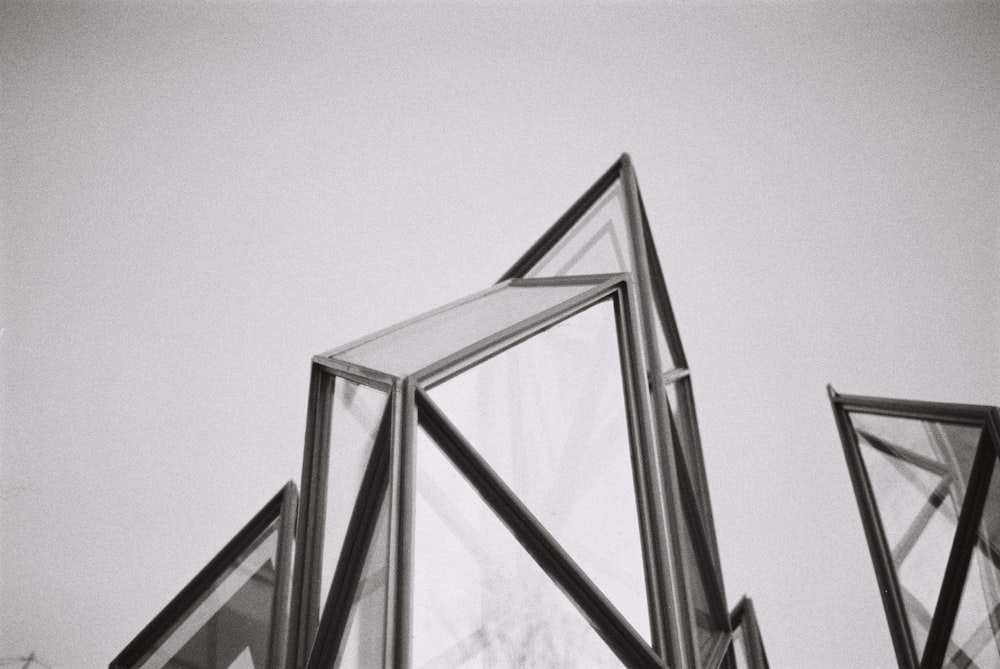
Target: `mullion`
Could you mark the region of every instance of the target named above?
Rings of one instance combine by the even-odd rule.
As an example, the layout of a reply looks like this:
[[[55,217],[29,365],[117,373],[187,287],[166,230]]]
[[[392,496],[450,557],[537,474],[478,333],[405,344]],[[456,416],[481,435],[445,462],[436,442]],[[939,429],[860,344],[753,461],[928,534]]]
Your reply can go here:
[[[642,343],[640,336],[639,315],[633,306],[638,300],[628,299],[637,286],[630,282],[630,290],[615,302],[620,364],[627,411],[634,486],[641,530],[642,553],[647,585],[647,599],[650,612],[653,648],[662,657],[667,657],[671,649],[670,624],[666,598],[661,593],[668,592],[670,571],[664,573],[662,566],[670,556],[665,525],[667,515],[666,498],[658,484],[659,467],[652,405],[652,389],[648,387],[648,374],[643,364]]]
[[[996,461],[995,446],[990,443],[989,432],[984,426],[979,442],[959,520],[929,632],[921,664],[922,669],[942,666],[963,591],[974,548],[979,539],[979,527]]]
[[[452,463],[473,486],[531,556],[575,603],[601,637],[627,666],[664,669],[651,647],[642,640],[632,627],[590,580],[541,524],[449,421],[422,389],[418,388],[416,394],[418,422]]]
[[[367,464],[345,535],[343,545],[320,621],[314,645],[308,656],[307,669],[319,669],[333,666],[337,656],[364,566],[375,531],[379,514],[388,485],[389,473],[389,439],[390,411],[387,407],[379,427],[372,453]]]
[[[667,660],[675,667],[700,669],[700,655],[694,645],[694,618],[689,595],[682,547],[674,536],[663,537],[662,528],[673,534],[681,521],[673,450],[669,423],[669,404],[664,386],[652,383],[651,394],[654,442],[659,447],[653,455],[659,462],[660,487],[657,491],[662,506],[664,527],[657,527],[656,540],[662,547],[656,563],[662,567],[663,594],[668,638]],[[622,160],[622,174],[626,213],[633,244],[637,311],[636,315],[645,348],[648,374],[656,377],[663,372],[656,328],[665,325],[658,318],[656,294],[665,288],[661,280],[654,290],[650,257],[652,249],[647,249],[648,227],[643,220],[636,176],[629,157],[625,155]],[[674,364],[685,367],[686,363],[679,359]],[[677,334],[675,330],[668,330],[668,336]]]
[[[298,532],[299,539],[296,546],[289,621],[288,660],[287,664],[290,669],[297,669],[304,666],[318,626],[321,550],[317,543],[325,517],[326,491],[329,451],[329,420],[336,377],[314,362],[312,366],[305,436],[305,449],[301,479],[303,488],[299,509]]]

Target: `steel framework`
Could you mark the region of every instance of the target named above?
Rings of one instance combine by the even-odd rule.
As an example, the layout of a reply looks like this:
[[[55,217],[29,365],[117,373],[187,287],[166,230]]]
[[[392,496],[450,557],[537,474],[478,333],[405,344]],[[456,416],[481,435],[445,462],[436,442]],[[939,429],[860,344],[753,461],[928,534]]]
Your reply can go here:
[[[691,669],[767,667],[751,603],[744,601],[728,614],[696,416],[691,379],[631,160],[625,154],[490,288],[313,358],[293,566],[282,560],[278,596],[268,665],[300,668],[441,666],[616,666]],[[215,581],[200,576],[191,587],[206,598]],[[239,563],[240,555],[226,548],[218,565]],[[170,627],[157,623],[147,639],[171,634]],[[111,666],[141,666],[122,657]]]

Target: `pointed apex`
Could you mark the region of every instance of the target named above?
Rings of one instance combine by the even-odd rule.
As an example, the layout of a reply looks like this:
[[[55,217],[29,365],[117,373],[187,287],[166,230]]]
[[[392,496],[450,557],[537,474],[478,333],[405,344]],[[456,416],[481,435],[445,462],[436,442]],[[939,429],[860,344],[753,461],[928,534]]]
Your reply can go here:
[[[833,389],[832,384],[827,384],[826,388],[828,393],[828,395],[831,400],[836,398],[839,394]]]

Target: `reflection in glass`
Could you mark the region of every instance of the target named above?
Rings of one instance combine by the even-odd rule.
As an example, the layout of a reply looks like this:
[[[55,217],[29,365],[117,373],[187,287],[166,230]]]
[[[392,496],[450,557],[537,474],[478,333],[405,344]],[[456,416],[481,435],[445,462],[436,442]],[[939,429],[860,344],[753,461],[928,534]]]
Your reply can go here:
[[[412,667],[429,669],[495,667],[621,667],[621,663],[561,591],[542,570],[421,428],[416,441],[417,495],[414,520]]]
[[[341,645],[335,667],[355,668],[382,666],[385,645],[386,593],[388,573],[388,495],[384,495],[376,525],[349,616],[347,632]]]
[[[320,602],[325,602],[355,502],[385,410],[388,398],[387,393],[339,377],[334,380],[329,417],[329,471],[327,479],[326,515],[321,566],[321,585]]]
[[[981,669],[995,669],[1000,667],[1000,475],[999,468],[995,462],[980,526],[979,539],[973,554],[948,648],[946,667],[977,667]]]
[[[275,590],[275,566],[278,542],[278,519],[263,533],[257,543],[228,568],[205,598],[178,625],[140,666],[144,669],[226,669],[232,666],[264,668],[268,664],[272,609]]]
[[[631,246],[624,206],[624,195],[621,181],[617,180],[577,221],[569,232],[562,237],[539,262],[526,272],[525,277],[537,277],[627,272],[633,271],[630,253]]]
[[[939,594],[980,433],[981,428],[853,412],[850,415],[897,575],[911,632],[918,655],[922,655]]]
[[[430,395],[444,413],[646,641],[650,640],[650,628],[626,409],[613,302],[605,300],[430,390]]]

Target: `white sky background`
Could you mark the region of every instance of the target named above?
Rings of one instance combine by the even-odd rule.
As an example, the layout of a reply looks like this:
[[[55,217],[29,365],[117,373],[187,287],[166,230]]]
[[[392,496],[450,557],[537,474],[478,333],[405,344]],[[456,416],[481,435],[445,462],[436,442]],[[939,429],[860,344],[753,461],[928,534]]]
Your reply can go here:
[[[844,392],[1000,404],[1000,10],[997,5],[823,5],[496,7],[149,3],[0,3],[0,221],[0,359],[2,370],[0,493],[0,657],[34,652],[56,668],[104,666],[286,481],[299,476],[311,355],[491,284],[625,150],[633,157],[691,367],[729,599],[753,596],[774,667],[892,667],[892,649],[824,384]]]

